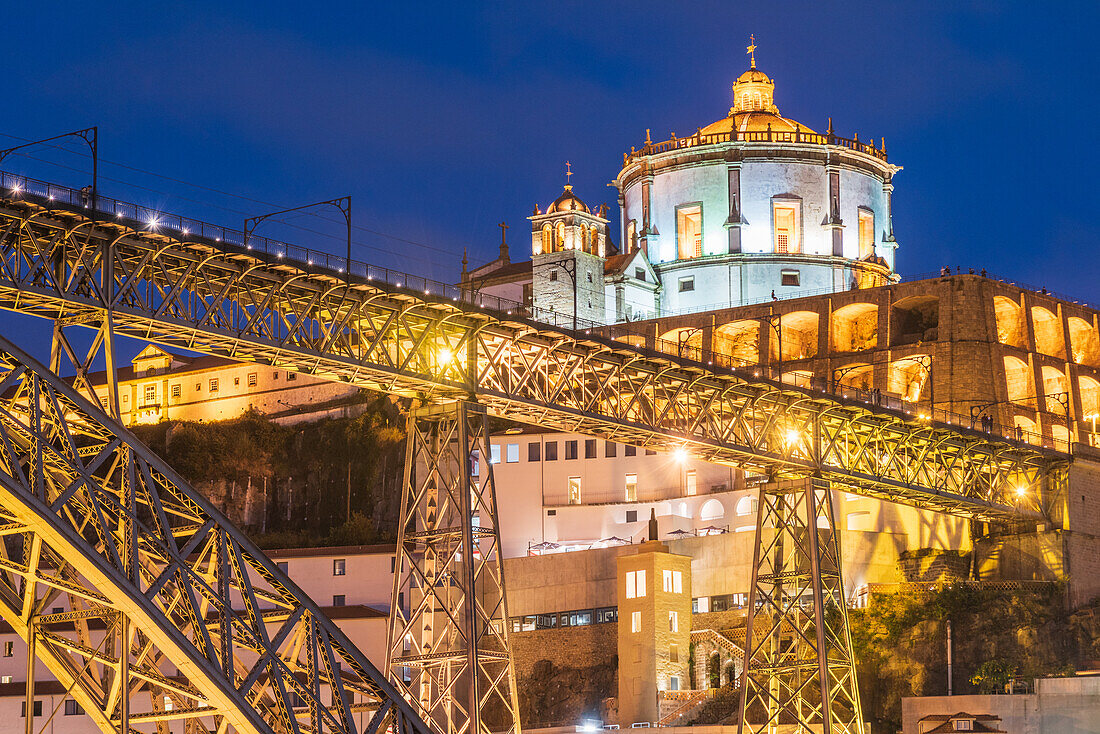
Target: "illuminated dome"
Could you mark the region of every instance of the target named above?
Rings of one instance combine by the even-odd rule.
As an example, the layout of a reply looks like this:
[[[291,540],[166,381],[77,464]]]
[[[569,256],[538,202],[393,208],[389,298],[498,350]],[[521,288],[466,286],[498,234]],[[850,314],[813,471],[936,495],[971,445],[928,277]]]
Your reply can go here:
[[[815,131],[800,123],[783,117],[774,103],[774,81],[754,66],[740,75],[732,87],[733,104],[727,117],[702,128],[702,134],[729,133],[735,130],[741,132],[766,132],[769,128],[774,132],[801,132],[813,134]]]
[[[566,184],[563,192],[546,210],[546,214],[574,211],[580,211],[586,213],[591,213],[586,204],[573,193],[571,185]]]

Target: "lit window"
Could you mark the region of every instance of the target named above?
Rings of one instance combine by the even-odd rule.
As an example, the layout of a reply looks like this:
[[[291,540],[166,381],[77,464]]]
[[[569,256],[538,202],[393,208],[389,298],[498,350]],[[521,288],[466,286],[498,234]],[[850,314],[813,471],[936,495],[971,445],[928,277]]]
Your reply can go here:
[[[678,611],[669,611],[669,631],[674,632],[678,632]]]
[[[257,384],[258,377],[257,373],[249,373],[247,377],[247,387],[255,387]]]
[[[796,201],[786,200],[773,201],[774,245],[774,252],[779,253],[801,253],[801,241],[799,228],[800,214],[800,203]]]
[[[534,254],[547,253],[552,252],[552,230],[551,225],[547,223],[543,226],[541,234],[541,249]]]
[[[641,631],[641,611],[635,611],[631,613],[631,633],[637,633]]]
[[[688,469],[686,473],[685,491],[687,496],[694,496],[697,492],[697,471],[694,469]]]
[[[565,226],[564,222],[558,222],[556,229],[556,236],[555,251],[561,251],[565,249]]]
[[[499,464],[501,461],[501,448],[499,444],[494,444],[490,446],[491,457],[490,455],[490,464]]]
[[[800,286],[800,272],[797,270],[783,270],[781,273],[781,286]]]
[[[625,474],[625,500],[629,502],[637,501],[637,474],[635,473]]]
[[[637,250],[637,244],[636,240],[637,226],[635,220],[631,220],[627,225],[626,237],[627,253],[633,252]]]
[[[8,684],[12,682],[13,676],[9,675],[0,676],[0,683]]]
[[[519,463],[519,443],[514,443],[512,444],[507,444],[506,449],[506,459],[507,463]]]
[[[333,576],[342,576],[346,574],[346,559],[334,559],[333,564]]]
[[[695,284],[693,275],[688,277],[680,278],[678,282],[678,288],[679,292],[689,292],[695,290],[694,286]]]
[[[579,505],[581,501],[580,495],[581,489],[581,477],[568,477],[568,504],[573,505]]]
[[[682,593],[682,571],[663,570],[663,588],[665,592],[674,593]]]
[[[171,386],[171,397],[174,399],[179,399],[181,396],[181,385],[177,384]]]
[[[646,570],[626,572],[626,598],[640,598],[646,596]]]
[[[700,257],[702,253],[702,220],[700,204],[677,207],[677,239],[679,259],[690,259]]]
[[[13,652],[14,644],[11,640],[4,643],[4,650],[3,657],[13,657]]]
[[[147,406],[156,402],[156,384],[144,386],[144,402]]]
[[[209,380],[209,391],[213,393],[218,391],[219,387],[219,380],[215,378]]]
[[[959,719],[954,722],[956,731],[972,731],[972,721],[968,719]]]
[[[875,236],[874,215],[872,211],[860,207],[859,214],[859,227],[858,231],[859,241],[859,249],[858,258],[864,259],[874,255],[875,247]]]

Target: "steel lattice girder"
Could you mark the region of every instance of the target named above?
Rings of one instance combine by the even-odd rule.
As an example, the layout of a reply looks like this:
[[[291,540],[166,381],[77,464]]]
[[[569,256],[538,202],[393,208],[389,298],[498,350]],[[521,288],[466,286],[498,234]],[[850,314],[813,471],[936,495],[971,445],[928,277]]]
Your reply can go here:
[[[118,224],[89,222],[82,213],[22,201],[0,204],[0,307],[72,323],[110,323],[117,334],[240,360],[266,363],[380,391],[429,399],[475,396],[493,415],[667,451],[684,448],[703,460],[757,468],[775,478],[818,474],[840,489],[923,508],[991,521],[1041,520],[1053,500],[1046,488],[1068,462],[1065,455],[1015,444],[965,429],[926,424],[899,414],[760,379],[745,371],[725,371],[596,336],[579,335],[391,285],[351,280],[335,272],[308,273],[300,265],[209,241],[187,241]]]
[[[104,731],[147,730],[167,734],[167,721],[186,718],[192,731],[364,734],[429,734],[429,730],[397,692],[306,595],[199,494],[112,419],[16,347],[0,337],[0,614],[33,648],[30,659],[39,658]],[[58,601],[67,602],[59,613],[48,613]]]
[[[393,600],[405,599],[404,606],[395,601],[390,618],[387,665],[392,679],[416,705],[422,717],[447,734],[485,734],[521,731],[514,667],[511,655],[495,490],[489,448],[486,413],[481,406],[462,401],[414,408],[408,418],[405,476],[399,524]],[[484,470],[480,482],[472,476],[471,465],[475,454]]]
[[[739,732],[770,732],[783,725],[796,725],[798,733],[864,734],[854,658],[840,564],[840,550],[829,484],[816,478],[767,485],[761,492],[757,521],[753,573],[748,606],[745,665],[742,676]]]

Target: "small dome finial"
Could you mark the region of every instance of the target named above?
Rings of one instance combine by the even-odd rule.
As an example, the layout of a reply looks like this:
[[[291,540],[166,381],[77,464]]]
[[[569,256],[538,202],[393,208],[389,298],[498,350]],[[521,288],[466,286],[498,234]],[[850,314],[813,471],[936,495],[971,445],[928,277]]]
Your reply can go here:
[[[747,47],[747,52],[750,56],[750,69],[756,69],[755,60],[755,51],[756,47],[755,41],[754,34],[750,34],[750,43]]]
[[[570,179],[573,174],[571,170],[571,165],[570,161],[566,161],[566,181],[565,190],[571,190],[571,183]]]

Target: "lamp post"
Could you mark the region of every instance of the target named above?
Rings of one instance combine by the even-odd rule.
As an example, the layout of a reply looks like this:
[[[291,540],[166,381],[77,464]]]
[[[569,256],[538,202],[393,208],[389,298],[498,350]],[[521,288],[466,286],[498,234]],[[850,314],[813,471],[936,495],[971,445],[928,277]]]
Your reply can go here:
[[[782,315],[777,313],[771,313],[760,316],[748,317],[748,319],[767,323],[776,335],[778,350],[776,368],[778,371],[778,379],[782,380],[782,365],[783,357],[781,323]]]
[[[90,202],[84,204],[85,208],[90,205],[94,217],[96,209],[98,193],[98,125],[89,128],[56,135],[48,138],[29,142],[0,151],[0,162],[9,155],[19,150],[68,137],[80,137],[88,146],[92,156],[92,181],[90,195]]]
[[[1092,427],[1090,434],[1090,445],[1097,446],[1099,442],[1097,440],[1097,420],[1100,419],[1100,413],[1091,413],[1083,416],[1084,420],[1091,421]]]
[[[250,218],[244,220],[243,233],[243,244],[247,250],[249,238],[259,224],[268,218],[282,214],[290,213],[320,206],[331,206],[336,208],[344,215],[346,226],[346,248],[345,279],[350,281],[350,265],[352,234],[351,203],[351,196],[347,196],[286,209]]]

